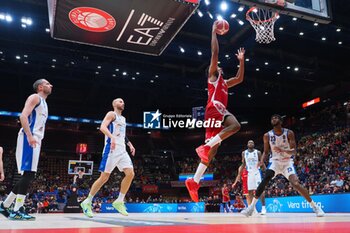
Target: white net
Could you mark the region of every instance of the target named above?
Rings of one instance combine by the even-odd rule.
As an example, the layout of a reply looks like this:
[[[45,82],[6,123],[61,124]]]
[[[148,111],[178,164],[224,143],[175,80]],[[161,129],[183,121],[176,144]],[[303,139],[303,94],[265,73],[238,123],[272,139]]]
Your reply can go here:
[[[256,32],[256,41],[259,43],[263,43],[268,44],[275,40],[274,31],[274,25],[277,20],[279,17],[278,13],[268,9],[259,9],[255,7],[254,7],[247,11],[246,17],[255,30]]]

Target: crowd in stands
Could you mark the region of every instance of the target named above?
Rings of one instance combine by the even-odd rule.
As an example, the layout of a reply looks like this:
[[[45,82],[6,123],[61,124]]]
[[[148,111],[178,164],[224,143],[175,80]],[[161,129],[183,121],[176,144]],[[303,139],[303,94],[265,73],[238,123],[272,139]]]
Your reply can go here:
[[[350,104],[332,106],[317,112],[310,113],[308,121],[305,121],[304,126],[312,122],[312,126],[327,124],[327,126],[314,133],[304,134],[298,141],[297,155],[295,161],[295,166],[301,183],[308,189],[311,194],[328,194],[350,192],[350,136],[349,117]],[[133,203],[147,203],[158,202],[173,203],[190,201],[188,199],[167,193],[150,194],[142,194],[142,185],[156,185],[161,188],[171,189],[170,182],[178,179],[178,173],[194,173],[198,164],[198,158],[194,155],[190,157],[174,157],[164,152],[164,154],[158,154],[135,157],[133,160],[135,172],[135,178],[131,187],[131,191],[125,201]],[[37,212],[44,213],[56,211],[64,205],[72,189],[73,177],[67,175],[67,169],[68,159],[47,156],[43,154],[40,159],[39,169],[35,181],[31,184],[29,198],[26,199],[26,207],[28,212]],[[206,194],[201,193],[202,201],[206,201],[209,208],[213,208],[221,199],[221,186],[225,182],[230,188],[237,174],[237,170],[241,163],[241,156],[238,152],[233,155],[223,154],[218,154],[206,172],[214,174],[214,179],[222,181],[215,187],[206,190]],[[122,173],[116,171],[111,175],[110,179],[97,195],[92,206],[97,213],[100,209],[102,203],[110,203],[119,195],[119,185],[123,177]],[[14,151],[5,151],[3,158],[5,170],[6,180],[0,183],[0,201],[4,199],[6,194],[12,188],[12,184],[15,178],[16,165]],[[299,195],[283,176],[278,176],[270,184],[266,190],[266,197]],[[85,176],[78,183],[79,201],[83,200],[88,194],[90,186],[97,177],[93,176]],[[237,208],[243,208],[241,201],[242,193],[240,185],[231,190],[231,200],[236,200]],[[297,126],[296,134],[297,138],[300,121]],[[242,150],[246,147],[243,145]]]

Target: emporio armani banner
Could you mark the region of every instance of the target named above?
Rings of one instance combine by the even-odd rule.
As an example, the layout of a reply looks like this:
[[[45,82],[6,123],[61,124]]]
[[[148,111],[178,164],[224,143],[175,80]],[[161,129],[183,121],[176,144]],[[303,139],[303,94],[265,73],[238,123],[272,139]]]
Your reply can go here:
[[[48,0],[49,15],[51,36],[56,39],[110,48],[139,53],[153,55],[160,55],[176,35],[199,6],[199,0],[110,0],[106,1],[94,0]]]

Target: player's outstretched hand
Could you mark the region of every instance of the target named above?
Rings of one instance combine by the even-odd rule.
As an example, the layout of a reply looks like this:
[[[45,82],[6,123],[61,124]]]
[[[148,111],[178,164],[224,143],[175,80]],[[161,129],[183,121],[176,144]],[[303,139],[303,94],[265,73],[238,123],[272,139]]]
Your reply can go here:
[[[236,55],[238,60],[241,61],[243,61],[244,60],[245,50],[244,48],[240,48],[237,50],[237,54],[234,55]]]

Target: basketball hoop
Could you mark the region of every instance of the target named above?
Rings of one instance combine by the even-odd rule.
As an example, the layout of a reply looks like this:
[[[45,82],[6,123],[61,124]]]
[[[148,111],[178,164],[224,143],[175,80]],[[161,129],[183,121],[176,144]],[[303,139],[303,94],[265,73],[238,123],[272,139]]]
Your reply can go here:
[[[248,10],[246,14],[246,18],[250,23],[252,25],[256,32],[256,41],[259,43],[263,43],[268,44],[275,40],[274,33],[274,25],[278,18],[279,18],[279,13],[275,12],[270,9],[260,9],[256,7],[253,7]]]

